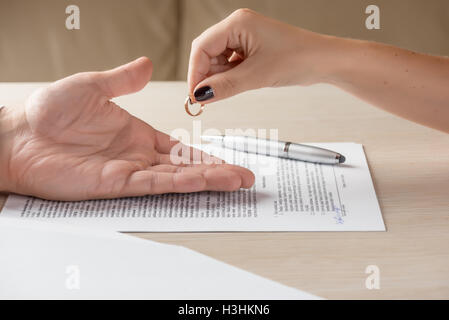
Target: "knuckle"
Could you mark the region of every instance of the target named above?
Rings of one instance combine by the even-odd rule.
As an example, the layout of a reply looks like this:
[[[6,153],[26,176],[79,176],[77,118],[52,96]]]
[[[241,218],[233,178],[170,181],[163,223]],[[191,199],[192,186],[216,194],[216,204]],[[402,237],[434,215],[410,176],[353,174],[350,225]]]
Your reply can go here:
[[[201,46],[201,41],[204,33],[202,33],[202,34],[198,36],[192,41],[191,48],[193,51],[198,50]]]
[[[96,84],[100,81],[102,80],[102,74],[99,72],[80,72],[82,73],[77,73],[71,76],[70,78],[74,79],[78,85],[92,85]]]
[[[77,73],[70,77],[73,81],[73,83],[77,85],[80,88],[94,88],[97,90],[101,90],[101,84],[105,84],[103,83],[107,81],[106,80],[103,73],[99,72],[84,72],[80,73]]]
[[[106,185],[103,186],[99,185],[95,189],[87,191],[87,194],[89,198],[93,198],[96,194],[104,194],[108,196],[113,198],[117,198],[121,195],[125,188],[125,182],[122,180],[115,180]],[[104,189],[104,191],[101,190]]]
[[[157,191],[157,187],[159,183],[158,175],[153,173],[147,181],[147,189],[149,194],[153,194]]]
[[[254,17],[255,15],[255,11],[252,10],[247,8],[242,8],[238,9],[231,14],[231,17],[236,20],[242,22],[246,21]]]

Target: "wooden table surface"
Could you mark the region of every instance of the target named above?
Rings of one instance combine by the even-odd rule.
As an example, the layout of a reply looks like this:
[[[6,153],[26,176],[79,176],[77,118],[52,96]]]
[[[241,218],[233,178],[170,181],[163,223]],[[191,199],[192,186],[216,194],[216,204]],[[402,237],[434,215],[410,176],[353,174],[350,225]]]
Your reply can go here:
[[[304,88],[294,87],[253,91],[209,106],[201,117],[192,119],[183,111],[183,102],[187,93],[185,82],[154,82],[137,94],[116,99],[120,105],[157,128],[169,133],[178,127],[192,131],[194,123],[205,129],[216,128],[222,131],[235,128],[279,129],[279,139],[300,142],[356,142],[364,145],[386,226],[388,232],[317,232],[277,233],[141,233],[136,236],[161,242],[182,245],[241,268],[282,283],[326,298],[337,299],[410,299],[449,298],[449,135],[403,120],[366,104],[333,87],[320,85]],[[44,84],[0,84],[0,103],[8,105],[22,104],[30,92]],[[367,265],[377,265],[380,271],[380,290],[368,290],[365,285]],[[6,197],[0,195],[0,208]]]

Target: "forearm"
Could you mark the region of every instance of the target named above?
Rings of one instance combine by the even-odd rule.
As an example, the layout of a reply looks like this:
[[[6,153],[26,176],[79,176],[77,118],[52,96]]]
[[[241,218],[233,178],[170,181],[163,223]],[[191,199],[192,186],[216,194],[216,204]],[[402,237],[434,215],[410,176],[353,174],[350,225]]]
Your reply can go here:
[[[332,56],[325,60],[322,67],[328,70],[321,80],[335,85],[376,106],[410,120],[444,131],[449,133],[449,58],[426,55],[378,43],[328,37],[329,41],[332,45]]]

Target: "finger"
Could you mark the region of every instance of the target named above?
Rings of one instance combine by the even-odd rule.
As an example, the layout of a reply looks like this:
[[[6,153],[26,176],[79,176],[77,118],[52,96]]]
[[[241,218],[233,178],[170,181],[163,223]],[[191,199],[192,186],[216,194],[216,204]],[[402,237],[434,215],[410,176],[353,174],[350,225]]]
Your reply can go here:
[[[233,62],[222,65],[216,64],[218,65],[211,65],[210,70],[207,76],[209,77],[217,73],[220,73],[225,72],[235,67],[242,62],[240,61],[237,61]]]
[[[209,169],[216,168],[216,165],[212,164],[213,165],[203,165],[185,166],[181,166],[166,164],[161,164],[153,166],[152,166],[146,169],[149,171],[159,172],[176,173],[184,172],[182,173],[201,174],[205,172],[205,171]]]
[[[188,80],[189,94],[194,96],[196,100],[200,102],[208,100],[210,102],[214,101],[251,89],[251,87],[239,88],[239,90],[231,90],[232,88],[223,89],[222,86],[217,86],[218,96],[211,100],[214,96],[214,92],[215,88],[204,82],[207,78],[210,71],[211,63],[211,59],[220,55],[226,50],[232,50],[234,54],[227,60],[231,62],[249,57],[255,52],[258,42],[256,38],[258,27],[257,22],[262,17],[258,14],[248,9],[239,9],[234,12],[224,20],[209,28],[193,41],[190,55],[188,75]],[[225,83],[230,78],[224,77],[219,77],[224,82],[223,87],[235,87],[232,82]],[[240,73],[242,79],[246,73]],[[243,70],[236,67],[235,69]]]
[[[219,158],[212,156],[207,153],[195,148],[191,148],[194,155],[188,154],[184,154],[184,156],[178,156],[175,154],[159,154],[157,164],[164,164],[180,166],[187,166],[203,164],[206,165],[223,164],[226,162]]]
[[[229,60],[233,55],[235,51],[231,49],[224,49],[226,50],[216,57],[212,57],[210,60],[211,65],[218,64],[225,64],[229,62]]]
[[[224,67],[221,71],[216,65],[214,68],[209,68],[209,72],[208,77],[198,83],[194,91],[195,102],[210,103],[236,95],[242,92],[260,87],[261,79],[255,78],[255,76],[258,72],[252,61],[248,59],[248,60],[232,62],[236,65],[231,68]]]
[[[227,170],[220,167],[215,167],[217,168],[206,169],[202,175],[206,181],[206,190],[213,191],[234,191],[239,190],[242,186],[242,179],[240,175],[231,170]]]
[[[206,78],[211,65],[211,59],[220,55],[223,53],[226,55],[230,56],[235,48],[240,47],[239,39],[232,32],[233,28],[231,19],[232,15],[203,32],[200,36],[193,41],[189,60],[188,79],[189,93],[193,94],[194,89],[198,83]]]
[[[124,196],[139,196],[152,194],[175,193],[180,193],[197,192],[205,190],[206,186],[206,180],[202,175],[194,174],[159,172],[145,170],[147,171],[139,171],[132,173],[122,191]]]
[[[237,191],[242,185],[242,181],[240,176],[233,171],[220,168],[205,169],[203,173],[177,172],[173,173],[165,172],[156,172],[148,170],[144,171],[139,171],[132,173],[122,190],[121,196],[139,196],[151,194],[176,193],[186,193],[204,191]]]
[[[216,57],[211,58],[210,61],[211,66],[216,65],[223,65],[228,63],[228,57],[227,57],[222,54]]]
[[[136,92],[142,89],[150,81],[153,68],[152,63],[147,57],[142,57],[134,61],[111,70],[99,73],[98,82],[99,85],[108,99],[119,96]]]
[[[255,177],[253,173],[249,170],[245,168],[236,165],[226,164],[194,164],[190,165],[180,166],[169,164],[160,164],[147,169],[151,171],[166,172],[178,172],[191,173],[202,174],[206,171],[212,169],[220,169],[227,170],[231,171],[240,176],[242,188],[251,188],[255,181]]]
[[[171,173],[180,172],[183,167],[184,166],[179,166],[168,164],[158,164],[160,165],[155,165],[147,168],[148,171],[160,172],[164,172]]]
[[[219,165],[219,168],[223,168],[227,170],[231,170],[240,176],[241,180],[241,188],[249,189],[250,188],[254,185],[255,181],[255,176],[253,172],[246,168],[240,166],[228,164],[223,164]]]

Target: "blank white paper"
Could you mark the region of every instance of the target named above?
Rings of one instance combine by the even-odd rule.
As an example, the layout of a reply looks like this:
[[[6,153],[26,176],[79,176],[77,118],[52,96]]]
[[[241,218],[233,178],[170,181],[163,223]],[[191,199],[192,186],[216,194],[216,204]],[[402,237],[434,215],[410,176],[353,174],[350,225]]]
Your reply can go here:
[[[218,261],[187,248],[140,239],[110,231],[74,227],[48,223],[13,219],[1,219],[0,224],[0,299],[252,299],[318,299],[315,296],[261,277]]]
[[[14,195],[9,197],[0,218],[15,218],[51,221],[129,232],[195,232],[218,231],[385,231],[385,227],[362,145],[351,143],[318,143],[313,145],[333,150],[346,156],[346,163],[339,165],[324,165],[232,151],[206,145],[202,148],[230,162],[244,166],[252,170],[256,176],[256,185],[250,190],[242,190],[230,193],[222,192],[208,192],[189,194],[171,194],[133,198],[71,202],[49,201],[28,197]]]

